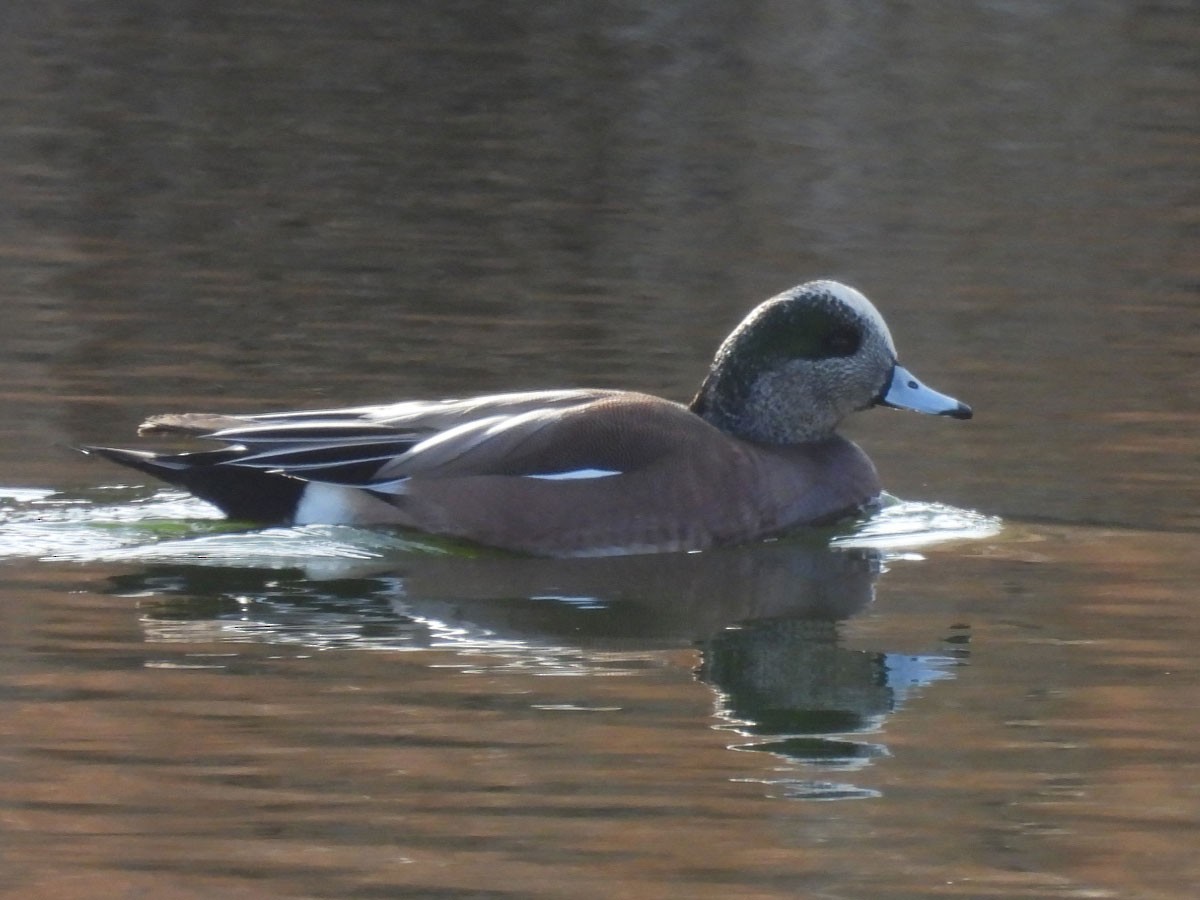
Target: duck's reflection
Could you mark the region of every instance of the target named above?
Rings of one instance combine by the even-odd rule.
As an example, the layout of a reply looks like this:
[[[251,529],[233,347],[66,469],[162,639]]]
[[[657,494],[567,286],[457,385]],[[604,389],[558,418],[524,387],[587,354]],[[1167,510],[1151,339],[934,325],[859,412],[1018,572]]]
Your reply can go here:
[[[966,654],[960,649],[919,655],[849,649],[841,645],[836,623],[827,620],[790,618],[754,622],[720,633],[705,645],[700,676],[721,691],[717,712],[727,723],[724,727],[741,738],[730,749],[761,752],[819,767],[827,773],[852,771],[887,753],[886,746],[877,740],[887,716],[898,708],[912,689],[949,677]],[[768,781],[784,796],[817,799],[842,799],[874,796],[874,792],[838,780],[798,778],[787,772]],[[946,643],[951,646],[966,636],[951,636]]]
[[[139,597],[147,639],[158,641],[250,640],[323,647],[454,648],[522,658],[522,664],[587,666],[587,654],[600,651],[611,666],[611,654],[693,646],[701,651],[700,679],[716,690],[718,727],[730,731],[733,749],[763,751],[827,771],[854,769],[887,752],[877,740],[882,723],[912,688],[951,675],[955,652],[914,656],[846,648],[840,639],[839,623],[870,606],[881,569],[880,555],[870,550],[839,550],[782,542],[695,554],[568,560],[411,556],[390,562],[348,563],[323,572],[196,565],[156,565],[113,579],[112,592]],[[789,796],[862,796],[852,785],[787,777],[771,782]]]
[[[453,634],[473,639],[588,648],[645,649],[686,646],[709,640],[734,624],[771,619],[844,620],[870,605],[881,566],[878,555],[869,549],[843,551],[779,542],[710,552],[561,560],[493,556],[469,558],[411,554],[391,560],[322,560],[304,568],[249,568],[229,565],[155,564],[113,580],[114,591],[140,596],[149,636],[158,640],[202,637],[206,627],[213,639],[293,640],[297,626],[304,625],[307,640],[317,646],[397,643],[397,647],[431,646]],[[371,626],[371,635],[355,633],[354,621]],[[391,635],[380,632],[389,621],[397,628]]]

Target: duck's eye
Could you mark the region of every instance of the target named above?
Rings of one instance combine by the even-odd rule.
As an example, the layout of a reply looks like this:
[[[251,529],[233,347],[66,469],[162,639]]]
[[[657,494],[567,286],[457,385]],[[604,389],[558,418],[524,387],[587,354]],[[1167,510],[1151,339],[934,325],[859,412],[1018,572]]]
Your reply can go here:
[[[825,337],[823,344],[823,348],[827,356],[850,356],[858,351],[860,344],[860,334],[857,329],[849,327],[837,327],[830,331]]]

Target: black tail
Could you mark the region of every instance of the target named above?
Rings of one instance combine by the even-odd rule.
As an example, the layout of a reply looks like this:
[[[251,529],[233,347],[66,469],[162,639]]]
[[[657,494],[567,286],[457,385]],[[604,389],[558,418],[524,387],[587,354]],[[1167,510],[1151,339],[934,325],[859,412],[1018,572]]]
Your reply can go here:
[[[236,451],[218,450],[177,454],[160,454],[116,448],[86,446],[78,448],[84,453],[99,455],[121,465],[149,474],[160,480],[179,487],[216,506],[230,519],[269,524],[290,524],[305,487],[306,482],[282,474],[234,465],[226,464],[236,457]]]

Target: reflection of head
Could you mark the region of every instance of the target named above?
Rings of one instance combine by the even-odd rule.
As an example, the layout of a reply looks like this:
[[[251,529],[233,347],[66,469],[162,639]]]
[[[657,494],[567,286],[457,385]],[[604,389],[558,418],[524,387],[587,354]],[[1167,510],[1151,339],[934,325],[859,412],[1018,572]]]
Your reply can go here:
[[[720,634],[706,645],[700,677],[718,690],[718,714],[731,722],[730,729],[751,739],[735,748],[763,752],[794,762],[843,770],[857,768],[888,752],[885,745],[856,736],[878,731],[886,716],[899,707],[914,687],[949,677],[956,660],[949,656],[917,656],[847,649],[840,646],[836,623],[813,620],[782,619],[756,622]],[[808,778],[776,780],[788,796],[822,798],[874,796],[874,791],[847,784]]]
[[[882,653],[850,650],[840,646],[835,622],[779,618],[757,622],[721,634],[707,644],[701,677],[725,693],[730,716],[754,723],[753,731],[766,734],[817,734],[857,732],[871,728],[894,707]]]

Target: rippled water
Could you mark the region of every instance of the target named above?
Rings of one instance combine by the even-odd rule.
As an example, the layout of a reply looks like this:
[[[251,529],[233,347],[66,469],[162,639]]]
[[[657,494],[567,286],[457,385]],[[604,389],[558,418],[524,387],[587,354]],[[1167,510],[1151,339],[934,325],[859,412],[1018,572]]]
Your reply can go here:
[[[1191,538],[1013,524],[937,506],[902,503],[831,539],[782,541],[707,553],[559,561],[447,552],[385,533],[334,527],[222,533],[202,505],[170,493],[64,498],[27,491],[9,499],[4,539],[39,553],[60,535],[58,560],[8,559],[5,575],[6,852],[21,861],[16,884],[61,893],[76,878],[96,878],[112,894],[183,884],[192,893],[259,890],[286,896],[370,895],[377,880],[393,890],[474,895],[499,877],[527,892],[603,896],[609,877],[653,893],[666,869],[672,888],[715,898],[730,888],[793,896],[798,882],[816,892],[925,894],[931,881],[964,895],[1092,894],[1167,858],[1190,880],[1189,853],[1171,837],[1189,827],[1195,667],[1189,644],[1193,616],[1178,563]]]
[[[1199,15],[1194,3],[735,4],[351,4],[66,2],[6,10],[0,42],[0,564],[0,897],[1138,898],[1191,900],[1197,887],[1200,518],[1194,203]],[[545,387],[627,387],[687,400],[719,340],[758,299],[809,277],[837,277],[864,289],[886,315],[907,367],[977,409],[969,423],[873,410],[845,428],[873,457],[894,500],[868,520],[732,549],[594,560],[526,560],[400,532],[339,528],[246,529],[70,447],[129,441],[146,414],[197,409],[256,412]]]
[[[468,557],[501,554],[431,536],[391,529],[365,529],[346,526],[309,526],[247,530],[245,525],[225,521],[218,510],[182,491],[111,488],[71,496],[46,489],[0,487],[0,556],[35,556],[51,561],[202,561],[239,566],[262,564],[326,566],[326,560],[379,561],[415,553]],[[799,529],[796,538],[812,543],[811,534],[835,547],[873,547],[893,551],[953,540],[991,537],[1002,529],[999,518],[938,504],[905,503],[889,497],[882,511],[835,529]]]

